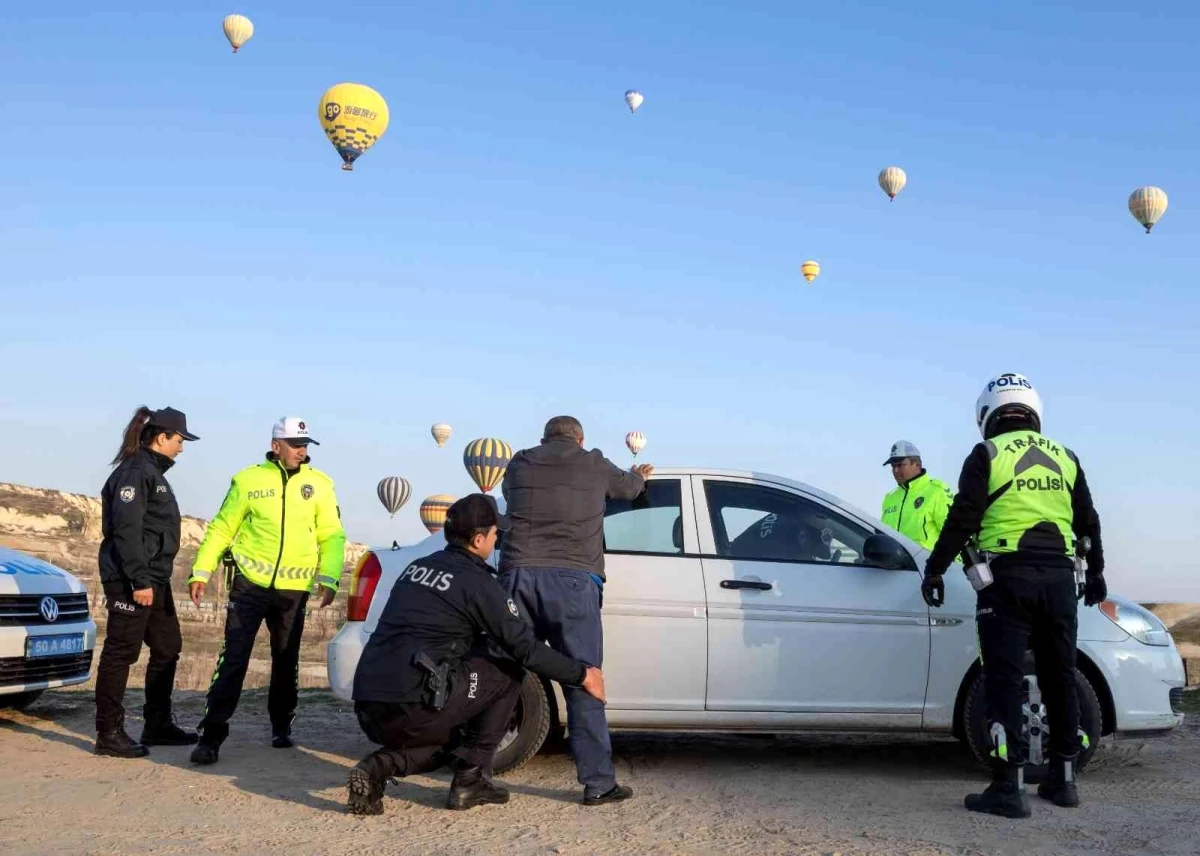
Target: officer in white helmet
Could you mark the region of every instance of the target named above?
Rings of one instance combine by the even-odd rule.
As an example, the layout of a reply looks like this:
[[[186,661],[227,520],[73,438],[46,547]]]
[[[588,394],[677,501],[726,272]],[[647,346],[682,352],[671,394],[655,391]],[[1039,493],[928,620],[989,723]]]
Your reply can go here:
[[[965,805],[969,810],[1017,818],[1031,814],[1024,790],[1025,741],[1022,735],[1024,659],[1027,648],[1034,651],[1038,684],[1049,715],[1050,779],[1038,787],[1038,796],[1065,808],[1079,805],[1074,776],[1075,762],[1085,742],[1100,735],[1081,735],[1075,677],[1077,616],[1079,595],[1073,558],[1078,540],[1091,539],[1087,577],[1081,593],[1088,607],[1107,598],[1099,519],[1080,462],[1072,451],[1041,433],[1042,401],[1027,377],[1008,372],[991,379],[976,403],[975,416],[984,441],[975,446],[962,467],[958,490],[944,526],[926,564],[922,592],[930,606],[940,606],[944,597],[943,573],[971,539],[988,565],[971,578],[977,593],[977,623],[985,690],[985,712],[991,726],[993,783],[982,793],[967,795]]]

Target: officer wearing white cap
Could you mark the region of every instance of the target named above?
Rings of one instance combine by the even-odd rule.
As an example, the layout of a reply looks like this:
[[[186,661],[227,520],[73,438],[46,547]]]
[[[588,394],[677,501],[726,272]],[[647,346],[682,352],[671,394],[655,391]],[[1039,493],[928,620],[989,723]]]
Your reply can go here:
[[[883,466],[890,466],[895,480],[898,486],[886,495],[883,502],[882,522],[930,550],[936,542],[954,496],[946,483],[928,475],[923,466],[920,452],[914,444],[903,439],[894,443]]]
[[[209,524],[189,578],[191,598],[198,605],[216,564],[223,561],[231,579],[224,643],[208,693],[200,740],[190,759],[195,763],[210,764],[218,760],[218,749],[229,733],[228,723],[237,705],[257,633],[265,619],[271,637],[272,665],[268,703],[275,749],[292,747],[291,730],[298,698],[299,651],[309,593],[320,587],[319,607],[326,607],[336,597],[344,562],[345,535],[332,479],[309,464],[308,446],[318,445],[304,419],[292,416],[280,419],[272,429],[271,448],[264,461],[236,474],[219,512]]]

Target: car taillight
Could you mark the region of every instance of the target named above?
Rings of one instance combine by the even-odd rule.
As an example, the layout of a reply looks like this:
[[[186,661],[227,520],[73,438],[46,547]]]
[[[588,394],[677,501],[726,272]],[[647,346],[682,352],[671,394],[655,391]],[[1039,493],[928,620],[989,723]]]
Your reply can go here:
[[[347,607],[347,621],[365,621],[373,597],[382,573],[380,562],[374,552],[367,552],[360,559],[352,574],[350,591]]]

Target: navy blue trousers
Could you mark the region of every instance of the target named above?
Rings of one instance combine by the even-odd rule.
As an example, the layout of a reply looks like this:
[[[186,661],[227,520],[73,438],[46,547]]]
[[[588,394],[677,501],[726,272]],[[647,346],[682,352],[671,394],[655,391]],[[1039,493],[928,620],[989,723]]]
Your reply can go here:
[[[525,618],[531,622],[538,637],[562,654],[597,668],[602,667],[603,647],[600,586],[588,573],[569,569],[547,568],[514,568],[501,573],[499,580]],[[567,706],[569,744],[576,765],[578,780],[584,786],[586,795],[598,795],[611,789],[616,782],[604,705],[580,688],[562,686]]]

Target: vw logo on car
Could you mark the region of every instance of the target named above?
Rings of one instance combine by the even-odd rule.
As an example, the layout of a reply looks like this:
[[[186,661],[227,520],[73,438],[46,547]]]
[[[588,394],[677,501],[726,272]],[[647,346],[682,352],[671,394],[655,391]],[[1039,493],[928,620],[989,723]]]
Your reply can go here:
[[[57,621],[59,614],[59,609],[58,602],[52,597],[43,597],[40,603],[39,610],[41,615],[46,622],[51,623]]]

